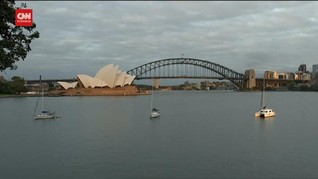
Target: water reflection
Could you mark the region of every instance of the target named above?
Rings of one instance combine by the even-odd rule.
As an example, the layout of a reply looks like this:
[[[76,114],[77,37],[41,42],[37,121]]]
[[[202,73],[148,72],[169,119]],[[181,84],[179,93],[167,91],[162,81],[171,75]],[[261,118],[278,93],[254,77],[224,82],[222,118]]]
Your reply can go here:
[[[274,122],[275,117],[261,118],[257,118],[256,116],[255,120],[258,121],[259,124],[262,129],[269,128],[270,128],[270,127]]]
[[[270,145],[271,141],[272,125],[274,122],[275,117],[272,117],[268,118],[255,118],[255,122],[258,123],[257,126],[259,133],[259,146],[262,148],[268,148]]]
[[[269,117],[265,118],[255,117],[255,119],[259,121],[263,121],[263,123],[273,123],[273,122],[275,118],[276,117]]]

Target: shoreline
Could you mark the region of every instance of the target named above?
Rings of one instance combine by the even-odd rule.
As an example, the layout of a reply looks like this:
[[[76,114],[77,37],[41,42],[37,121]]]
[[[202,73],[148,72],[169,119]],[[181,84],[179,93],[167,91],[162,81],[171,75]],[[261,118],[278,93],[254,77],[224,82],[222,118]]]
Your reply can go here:
[[[134,96],[147,95],[151,95],[151,92],[147,93],[143,93],[119,94],[83,94],[75,95],[77,94],[72,95],[68,95],[46,94],[43,96],[48,97],[60,97],[75,96],[73,97],[80,96],[84,97],[87,96]],[[33,94],[0,94],[0,98],[14,98],[31,97],[41,97],[41,95]],[[194,92],[201,91],[211,91],[209,92],[217,91],[221,91],[219,90],[155,90],[158,91],[196,91]],[[277,90],[273,90],[271,91],[266,91],[269,92],[318,92],[316,91],[299,91],[287,90],[281,91]],[[242,91],[232,91],[235,92],[259,92],[262,90],[244,90]],[[223,90],[226,91],[231,91],[229,90]]]

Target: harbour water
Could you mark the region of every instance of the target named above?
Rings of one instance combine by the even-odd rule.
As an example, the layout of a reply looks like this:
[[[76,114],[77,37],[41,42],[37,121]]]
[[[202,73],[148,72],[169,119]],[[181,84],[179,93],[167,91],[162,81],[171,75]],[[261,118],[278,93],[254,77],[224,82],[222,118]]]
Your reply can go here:
[[[62,118],[35,121],[32,117],[37,97],[9,98],[0,98],[0,139],[1,143],[0,152],[0,178],[11,179],[31,178],[36,179],[67,179],[74,178],[78,179],[97,178],[318,178],[318,159],[317,155],[318,147],[318,128],[317,112],[318,96],[316,92],[266,92],[266,105],[276,111],[277,116],[271,119],[256,119],[253,114],[259,109],[261,92],[201,91],[156,91],[154,95],[154,106],[160,109],[161,115],[160,119],[149,119],[150,105],[150,95],[145,96],[101,97],[46,97],[44,101],[47,109],[55,111]]]

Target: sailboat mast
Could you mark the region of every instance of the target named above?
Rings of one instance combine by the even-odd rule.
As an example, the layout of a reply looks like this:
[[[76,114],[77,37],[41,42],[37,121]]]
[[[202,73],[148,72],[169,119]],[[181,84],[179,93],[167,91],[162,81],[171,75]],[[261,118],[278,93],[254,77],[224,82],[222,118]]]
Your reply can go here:
[[[153,107],[153,86],[152,84],[151,95],[151,110],[149,111],[152,111]]]
[[[263,83],[262,88],[263,86],[262,92],[262,96],[260,106],[260,108],[263,108],[265,105],[265,74],[264,72],[263,79]]]
[[[40,80],[41,88],[42,96],[42,100],[41,105],[42,103],[41,108],[41,112],[42,112],[44,107],[43,104],[44,100],[43,102],[44,93],[43,84],[42,85],[41,74],[40,76]]]

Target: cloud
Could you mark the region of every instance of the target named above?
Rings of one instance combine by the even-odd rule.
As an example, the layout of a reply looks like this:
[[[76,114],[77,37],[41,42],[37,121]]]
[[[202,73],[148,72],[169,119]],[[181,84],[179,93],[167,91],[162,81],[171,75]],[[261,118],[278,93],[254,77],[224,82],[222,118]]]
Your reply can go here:
[[[119,65],[121,69],[126,71],[143,64],[159,59],[179,57],[184,53],[184,57],[188,57],[209,60],[243,73],[246,69],[253,68],[257,71],[271,70],[296,71],[302,60],[311,70],[311,65],[317,63],[316,54],[318,27],[318,2],[254,2],[250,1],[234,2],[221,1],[217,2],[191,1],[145,1],[141,2],[113,1],[95,1],[91,2],[85,1],[61,1],[57,2],[51,1],[28,1],[26,5],[34,10],[34,19],[37,25],[37,30],[41,33],[40,38],[31,43],[32,50],[25,61],[17,63],[19,69],[15,71],[7,71],[7,76],[14,75],[24,76],[29,79],[37,79],[40,73],[47,78],[74,78],[78,73],[93,74],[104,65],[112,63]]]

